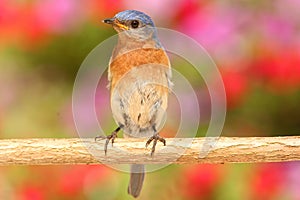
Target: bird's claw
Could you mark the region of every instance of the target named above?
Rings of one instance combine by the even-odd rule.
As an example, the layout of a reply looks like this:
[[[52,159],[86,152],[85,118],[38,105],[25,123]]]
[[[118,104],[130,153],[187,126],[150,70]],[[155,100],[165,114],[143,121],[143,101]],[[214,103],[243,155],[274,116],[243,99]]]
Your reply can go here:
[[[94,138],[96,143],[97,139],[98,140],[106,139],[108,137],[106,136],[97,136]]]
[[[117,134],[120,129],[121,128],[117,128],[114,132],[111,132],[113,133],[107,136],[99,136],[95,137],[95,141],[97,141],[99,139],[106,139],[105,145],[104,146],[104,150],[106,156],[107,153],[107,147],[109,143],[110,139],[112,142],[112,147],[115,139],[116,137],[117,139]]]
[[[159,141],[161,142],[165,145],[163,146],[166,146],[166,140],[164,138],[160,137],[158,133],[149,138],[147,142],[146,143],[146,149],[153,140],[153,145],[151,151],[151,155],[152,157],[155,151],[155,148],[158,140]]]

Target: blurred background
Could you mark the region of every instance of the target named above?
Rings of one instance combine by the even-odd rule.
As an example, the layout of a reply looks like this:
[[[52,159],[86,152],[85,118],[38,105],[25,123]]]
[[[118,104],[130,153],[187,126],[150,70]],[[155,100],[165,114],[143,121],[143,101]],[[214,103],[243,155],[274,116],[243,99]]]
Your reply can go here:
[[[261,136],[300,135],[300,19],[299,14],[300,0],[247,1],[232,1],[154,0],[150,1],[116,0],[99,1],[95,0],[0,0],[0,138],[11,138],[53,137],[57,138],[78,137],[73,123],[71,104],[72,89],[76,74],[83,60],[91,50],[101,42],[115,33],[112,28],[101,23],[102,18],[112,17],[115,13],[127,9],[135,9],[146,12],[153,18],[157,26],[178,30],[190,36],[204,46],[217,64],[222,75],[226,90],[228,109],[223,136]],[[205,165],[173,165],[156,172],[147,174],[144,187],[140,199],[265,199],[300,199],[300,162],[289,163]],[[40,166],[0,167],[0,199],[74,199],[130,199],[127,195],[128,174],[116,171],[104,166]],[[110,112],[108,91],[102,91],[96,103],[108,109],[100,111],[107,117],[99,116],[99,120],[108,126],[104,129],[109,132],[116,127]],[[192,68],[185,66],[185,70],[197,87],[197,78],[193,77]],[[197,136],[203,136],[208,123],[203,120]],[[198,89],[201,98],[201,83]],[[103,84],[107,85],[107,80],[103,78]]]

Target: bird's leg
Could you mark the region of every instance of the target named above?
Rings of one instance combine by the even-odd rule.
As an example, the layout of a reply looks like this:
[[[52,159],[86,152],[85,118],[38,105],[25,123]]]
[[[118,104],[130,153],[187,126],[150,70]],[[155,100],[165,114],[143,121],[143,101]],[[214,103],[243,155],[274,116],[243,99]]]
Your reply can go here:
[[[97,141],[99,139],[106,139],[105,145],[104,148],[105,156],[107,153],[107,147],[109,143],[110,139],[112,142],[112,147],[115,139],[116,137],[117,139],[117,133],[120,131],[121,127],[119,127],[113,131],[110,135],[106,136],[99,136],[95,137],[95,141]]]
[[[158,141],[162,142],[164,145],[165,146],[166,146],[166,142],[165,139],[160,136],[159,137],[159,133],[155,133],[152,137],[150,137],[146,143],[146,148],[147,148],[149,144],[153,141],[153,144],[151,152],[151,155],[152,157],[155,151],[155,149],[157,142]]]

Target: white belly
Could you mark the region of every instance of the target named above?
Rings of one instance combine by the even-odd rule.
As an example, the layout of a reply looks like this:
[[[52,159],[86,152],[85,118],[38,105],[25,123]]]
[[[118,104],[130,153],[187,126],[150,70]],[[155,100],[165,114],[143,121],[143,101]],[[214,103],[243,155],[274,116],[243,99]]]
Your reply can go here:
[[[166,66],[159,66],[151,64],[152,65],[145,65],[134,68],[121,79],[111,93],[111,107],[114,119],[123,130],[125,134],[129,135],[131,137],[150,137],[159,130],[163,123],[166,115],[167,101],[168,98],[169,84],[168,76],[166,74]]]

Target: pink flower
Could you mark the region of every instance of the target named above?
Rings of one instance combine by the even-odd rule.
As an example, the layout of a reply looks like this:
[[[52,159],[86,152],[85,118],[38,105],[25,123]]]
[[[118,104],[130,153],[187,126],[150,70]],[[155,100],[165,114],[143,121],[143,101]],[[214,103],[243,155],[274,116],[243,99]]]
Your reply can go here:
[[[273,5],[275,10],[276,10],[276,13],[280,16],[286,21],[287,21],[291,22],[295,24],[299,24],[300,23],[299,12],[300,5],[300,1],[296,0],[287,0],[283,1],[279,0],[275,0],[272,4]]]
[[[216,57],[223,62],[230,60],[240,59],[240,57],[243,57],[246,52],[244,52],[241,45],[244,41],[241,35],[241,25],[249,22],[250,14],[248,14],[247,10],[242,8],[238,8],[215,4],[202,5],[203,6],[196,9],[193,7],[186,7],[191,10],[186,11],[184,15],[177,19],[179,20],[177,27],[180,31],[188,35],[200,43],[206,49]]]
[[[261,35],[262,40],[274,41],[275,42],[280,44],[284,47],[291,44],[298,39],[299,32],[297,35],[296,30],[296,24],[289,20],[286,20],[281,16],[276,13],[277,14],[268,13],[264,13],[259,17],[261,21],[257,24],[259,27],[259,31]]]
[[[144,12],[153,18],[155,22],[158,26],[167,22],[170,22],[172,18],[176,15],[176,13],[180,7],[182,5],[183,1],[175,0],[166,0],[162,1],[158,0],[150,0],[152,1],[144,0],[140,0],[138,1],[124,1],[124,5],[125,9],[131,9],[138,10]]]
[[[286,174],[287,174],[286,182],[284,185],[286,194],[292,198],[290,199],[300,200],[300,192],[299,188],[300,182],[300,172],[299,174],[300,167],[300,163],[298,162],[291,162],[287,164]]]
[[[50,32],[54,32],[56,33],[63,32],[67,31],[71,29],[76,25],[77,26],[82,23],[83,15],[84,5],[83,2],[79,1],[67,0],[43,0],[38,2],[35,7],[35,17],[37,18],[37,22],[46,30]]]

